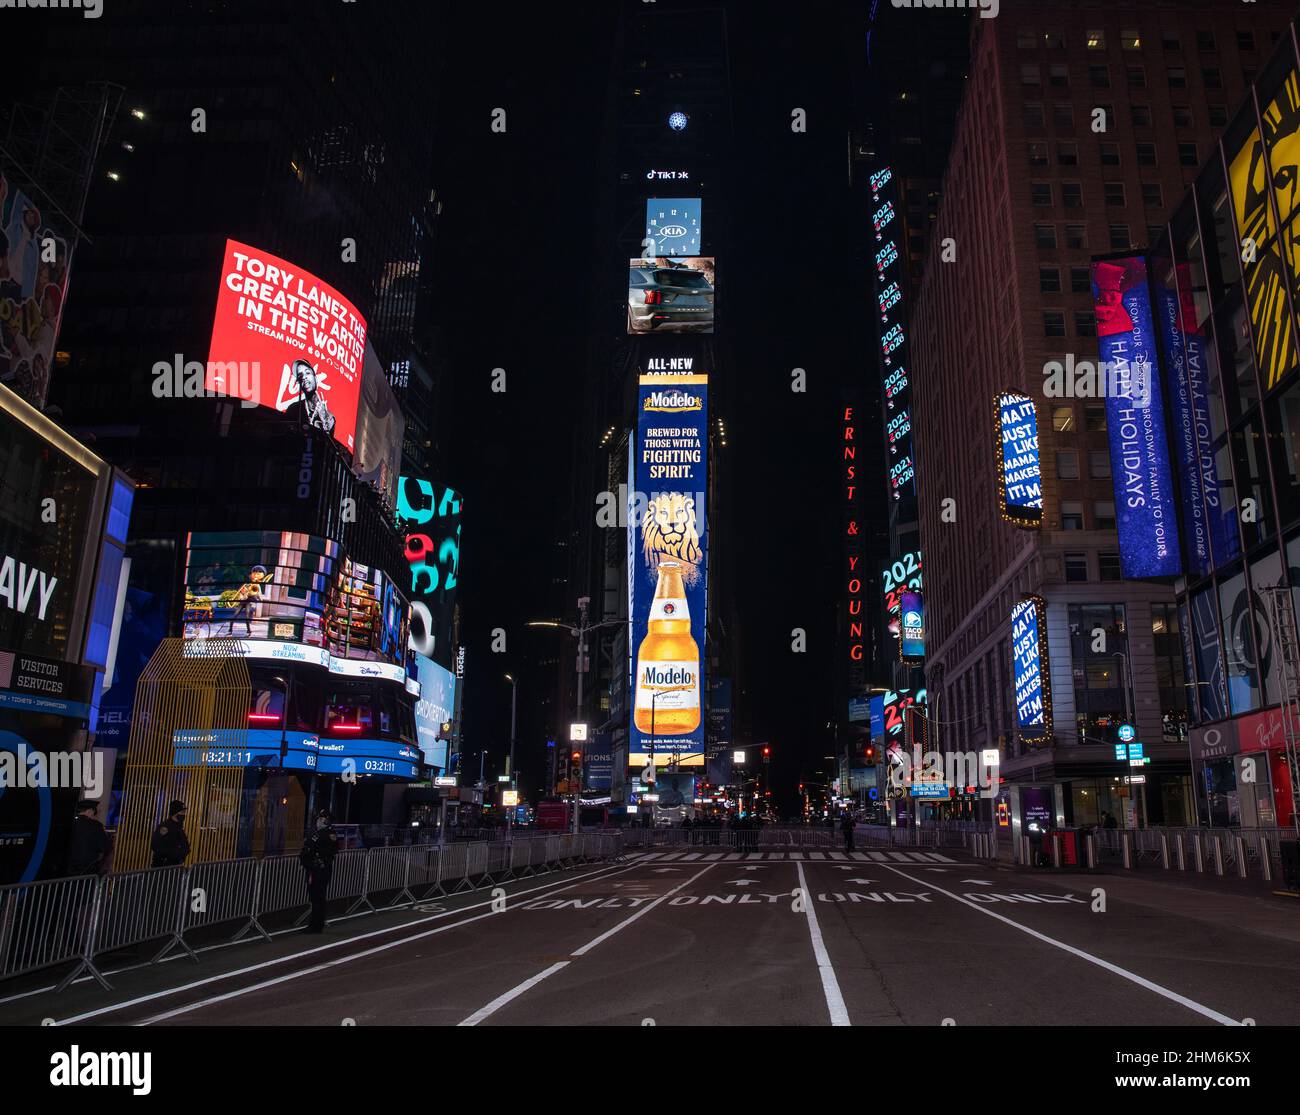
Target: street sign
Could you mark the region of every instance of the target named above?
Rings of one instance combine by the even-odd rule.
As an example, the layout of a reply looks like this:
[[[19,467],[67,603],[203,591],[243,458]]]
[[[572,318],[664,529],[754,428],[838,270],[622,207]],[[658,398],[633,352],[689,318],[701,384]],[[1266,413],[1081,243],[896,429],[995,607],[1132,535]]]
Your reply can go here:
[[[458,781],[457,776],[437,776],[434,780],[435,785],[441,787],[453,787],[458,785]]]
[[[588,738],[588,727],[586,723],[573,723],[570,727],[570,735],[569,737],[571,742],[585,742]]]
[[[1140,785],[1146,782],[1146,775],[1131,775],[1125,777],[1125,782],[1129,784]]]
[[[737,749],[733,751],[733,765],[743,765],[746,760],[746,754],[744,750]]]
[[[511,781],[511,775],[498,775],[496,779],[497,783],[505,783]]]
[[[1143,759],[1144,755],[1144,745],[1141,743],[1129,743],[1127,749],[1127,755],[1130,761]]]
[[[1123,743],[1128,743],[1134,740],[1136,733],[1133,725],[1127,724],[1122,724],[1118,730],[1118,737]]]

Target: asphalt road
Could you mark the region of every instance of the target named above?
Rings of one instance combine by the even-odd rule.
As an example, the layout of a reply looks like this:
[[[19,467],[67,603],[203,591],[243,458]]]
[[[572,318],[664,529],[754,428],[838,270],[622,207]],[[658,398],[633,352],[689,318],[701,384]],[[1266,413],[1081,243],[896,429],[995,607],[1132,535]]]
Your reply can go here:
[[[411,910],[334,923],[324,938],[295,935],[205,953],[202,965],[177,960],[115,977],[112,993],[85,982],[57,997],[43,992],[0,1001],[0,1022],[180,1025],[670,1025],[1156,1025],[1297,1024],[1300,1008],[1293,990],[1300,967],[1300,941],[1196,914],[1196,902],[1161,903],[1159,894],[1093,877],[999,870],[952,852],[738,853],[681,850],[512,882],[496,895],[482,890]],[[1094,909],[1096,887],[1108,889],[1104,910]]]

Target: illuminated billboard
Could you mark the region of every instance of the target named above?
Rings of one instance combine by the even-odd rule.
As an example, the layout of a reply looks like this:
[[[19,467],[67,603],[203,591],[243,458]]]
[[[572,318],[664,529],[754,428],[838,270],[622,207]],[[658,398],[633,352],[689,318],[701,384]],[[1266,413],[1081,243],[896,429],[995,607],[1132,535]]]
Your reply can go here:
[[[445,668],[453,668],[452,632],[459,570],[462,503],[460,494],[447,487],[419,477],[403,476],[398,486],[397,525],[405,534],[405,555],[410,571],[411,625],[411,649],[432,659]]]
[[[1169,577],[1182,573],[1174,484],[1166,437],[1165,416],[1152,304],[1148,288],[1146,259],[1138,255],[1093,262],[1092,281],[1100,359],[1107,375],[1107,425],[1123,577],[1130,579]]]
[[[629,761],[634,764],[654,763],[700,766],[704,763],[703,672],[706,620],[708,416],[706,376],[655,375],[640,377],[629,514],[631,651],[632,689],[635,694],[629,737]]]
[[[691,257],[699,255],[702,245],[702,204],[700,198],[648,198],[646,204],[645,246],[647,255],[662,257]]]
[[[205,386],[210,392],[246,398],[275,410],[298,415],[304,424],[323,430],[349,451],[354,450],[366,339],[366,321],[346,298],[327,284],[293,264],[254,247],[230,240],[226,245],[213,326]],[[240,363],[252,368],[256,374],[236,373]]]
[[[876,730],[873,707],[873,738],[882,737],[886,744],[901,743],[903,739],[905,723],[904,719],[907,710],[916,706],[925,707],[927,703],[927,691],[923,689],[916,690],[903,689],[896,691],[888,691],[880,699],[880,732]],[[872,698],[873,706],[877,698]]]
[[[456,680],[450,671],[424,655],[416,653],[415,668],[421,692],[415,706],[416,737],[424,763],[446,771],[448,763],[448,743],[443,730],[452,721],[455,702]]]
[[[907,590],[920,591],[923,587],[922,561],[921,550],[904,553],[897,561],[883,567],[881,574],[887,627],[891,635],[897,638],[900,634],[902,602],[902,593]]]
[[[895,204],[896,185],[890,167],[881,167],[870,173],[869,180],[872,233],[876,244],[874,281],[875,307],[878,315],[879,347],[889,484],[893,499],[902,507],[910,507],[916,493],[908,351],[908,329],[904,293],[904,257],[898,246],[902,227]]]
[[[1159,277],[1157,288],[1159,325],[1163,348],[1171,417],[1171,448],[1179,476],[1182,505],[1181,526],[1188,574],[1200,576],[1240,556],[1240,543],[1234,510],[1225,504],[1223,487],[1212,445],[1210,384],[1209,377],[1213,355],[1209,350],[1203,328],[1197,321],[1188,264],[1172,266],[1164,259],[1156,264]]]
[[[401,456],[406,427],[406,420],[373,346],[366,342],[357,421],[353,470],[358,477],[378,490],[389,508],[394,507],[401,468]]]
[[[712,333],[714,328],[715,260],[711,257],[674,258],[659,256],[652,259],[636,258],[629,260],[627,312],[627,333],[640,335],[673,332]]]
[[[1003,392],[996,399],[998,436],[1000,444],[998,453],[1000,513],[1004,519],[1022,527],[1041,527],[1043,505],[1036,411],[1033,401],[1027,396],[1013,392]]]
[[[12,182],[0,165],[0,381],[38,410],[44,410],[67,287],[70,256],[69,240],[61,230],[49,223],[48,213]]]
[[[409,608],[405,596],[378,568],[351,561],[334,541],[300,532],[191,532],[187,537],[182,635],[194,654],[210,639],[235,639],[241,656],[318,665],[340,674],[405,682]]]
[[[925,660],[925,635],[924,602],[922,593],[912,590],[905,590],[900,595],[900,662],[911,665],[919,665]]]
[[[1046,607],[1041,597],[1029,596],[1015,603],[1011,611],[1013,684],[1015,699],[1017,727],[1022,738],[1037,739],[1052,735],[1052,713],[1050,675],[1047,647]]]

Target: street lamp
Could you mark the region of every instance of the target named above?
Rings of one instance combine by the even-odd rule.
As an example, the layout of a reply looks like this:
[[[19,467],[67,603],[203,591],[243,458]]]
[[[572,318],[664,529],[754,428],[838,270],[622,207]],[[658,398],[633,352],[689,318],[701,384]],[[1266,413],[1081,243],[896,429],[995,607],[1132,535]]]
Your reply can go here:
[[[579,600],[579,622],[576,626],[555,621],[530,621],[526,626],[563,629],[578,640],[576,659],[576,722],[583,722],[584,686],[583,668],[587,634],[601,629],[625,625],[628,621],[624,619],[611,620],[592,625],[587,622],[586,597]],[[575,834],[579,831],[580,788],[574,791],[574,802],[572,830]]]
[[[512,685],[510,746],[506,772],[510,780],[509,785],[513,791],[516,786],[514,765],[515,755],[516,729],[517,695],[517,681],[508,673],[503,676]],[[507,837],[512,836],[513,818],[514,811],[512,807],[507,813]]]

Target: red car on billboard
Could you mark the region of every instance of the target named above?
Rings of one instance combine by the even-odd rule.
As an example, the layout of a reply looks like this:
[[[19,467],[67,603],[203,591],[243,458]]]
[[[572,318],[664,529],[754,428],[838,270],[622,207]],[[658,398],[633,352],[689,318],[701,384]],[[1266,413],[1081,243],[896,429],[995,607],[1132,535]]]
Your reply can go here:
[[[294,409],[309,424],[327,432],[351,453],[354,447],[366,338],[366,321],[346,298],[327,284],[289,262],[254,247],[230,239],[226,245],[204,387],[217,394],[236,395],[284,413]]]

